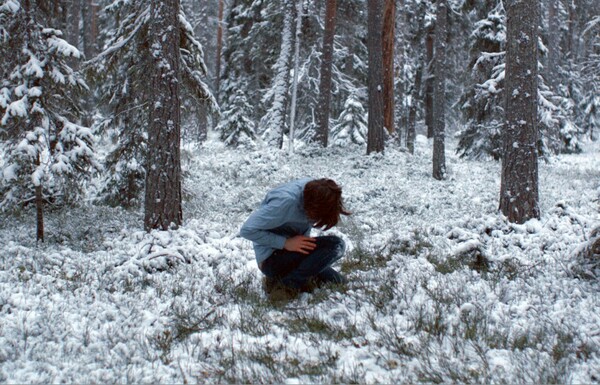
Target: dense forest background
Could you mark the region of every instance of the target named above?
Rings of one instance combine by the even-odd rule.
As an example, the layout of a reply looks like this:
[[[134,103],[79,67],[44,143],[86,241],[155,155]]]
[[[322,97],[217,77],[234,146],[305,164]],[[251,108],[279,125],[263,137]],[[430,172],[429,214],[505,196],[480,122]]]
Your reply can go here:
[[[466,158],[502,160],[508,138],[506,101],[515,98],[516,87],[506,98],[507,9],[516,9],[520,2],[452,0],[435,2],[416,0],[288,1],[237,0],[148,2],[142,1],[83,1],[3,0],[0,10],[2,49],[2,86],[0,94],[2,170],[1,203],[4,209],[35,202],[38,210],[38,238],[43,238],[43,204],[73,204],[86,194],[84,183],[99,172],[102,183],[94,201],[131,208],[146,202],[144,223],[147,229],[181,224],[180,143],[203,143],[209,131],[216,132],[227,145],[246,148],[275,147],[293,151],[295,146],[367,146],[367,152],[384,152],[384,140],[392,140],[412,153],[417,131],[434,139],[433,177],[445,178],[444,144],[448,135],[458,138],[457,153]],[[535,105],[529,128],[539,156],[581,152],[581,141],[596,140],[600,118],[600,8],[596,0],[545,0],[528,7],[531,18],[525,23],[519,15],[512,18],[518,30],[533,20],[540,26],[531,30],[534,43],[515,63],[538,61],[524,72],[534,74],[511,85],[528,82],[537,92],[525,92]],[[508,112],[526,104],[518,101]],[[538,216],[534,211],[520,220]]]

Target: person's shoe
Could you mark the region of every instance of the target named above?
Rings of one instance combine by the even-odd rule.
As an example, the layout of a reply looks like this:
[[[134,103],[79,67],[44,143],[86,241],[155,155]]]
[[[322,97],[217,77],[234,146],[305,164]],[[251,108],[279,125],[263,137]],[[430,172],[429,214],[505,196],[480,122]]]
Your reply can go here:
[[[277,285],[278,284],[277,280],[264,276],[262,282],[262,287],[266,294],[270,294]]]
[[[269,300],[272,302],[285,302],[293,300],[297,298],[300,292],[299,290],[295,289],[282,285],[277,285],[269,294]]]

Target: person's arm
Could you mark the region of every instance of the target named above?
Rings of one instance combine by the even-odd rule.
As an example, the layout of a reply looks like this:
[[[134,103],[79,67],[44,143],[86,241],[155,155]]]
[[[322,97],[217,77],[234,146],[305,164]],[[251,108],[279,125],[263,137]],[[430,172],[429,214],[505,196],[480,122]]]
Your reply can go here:
[[[283,249],[286,241],[286,237],[274,233],[268,230],[274,229],[286,223],[290,202],[281,198],[274,198],[255,211],[246,221],[243,225],[240,231],[240,235],[245,238],[260,245],[271,247],[277,249]]]

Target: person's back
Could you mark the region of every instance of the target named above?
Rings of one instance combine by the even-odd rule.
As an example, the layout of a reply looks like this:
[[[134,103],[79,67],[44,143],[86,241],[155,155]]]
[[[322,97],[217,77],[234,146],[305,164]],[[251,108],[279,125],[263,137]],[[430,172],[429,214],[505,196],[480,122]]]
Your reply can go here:
[[[300,179],[279,186],[268,193],[258,209],[249,217],[240,230],[240,235],[253,242],[259,269],[271,280],[279,282],[288,288],[298,291],[307,291],[310,286],[310,281],[342,283],[347,281],[330,266],[344,255],[345,245],[341,238],[334,236],[309,237],[313,225],[326,230],[336,225],[342,215],[349,215],[343,205],[341,188],[331,179]]]

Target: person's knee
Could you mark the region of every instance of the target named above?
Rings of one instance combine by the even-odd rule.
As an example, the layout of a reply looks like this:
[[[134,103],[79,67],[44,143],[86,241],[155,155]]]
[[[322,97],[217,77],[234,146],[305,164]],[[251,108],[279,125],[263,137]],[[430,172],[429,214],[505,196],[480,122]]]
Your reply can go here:
[[[335,256],[335,260],[340,259],[345,253],[346,248],[346,244],[344,240],[337,236],[322,236],[317,238],[317,248],[326,248],[330,250]]]

